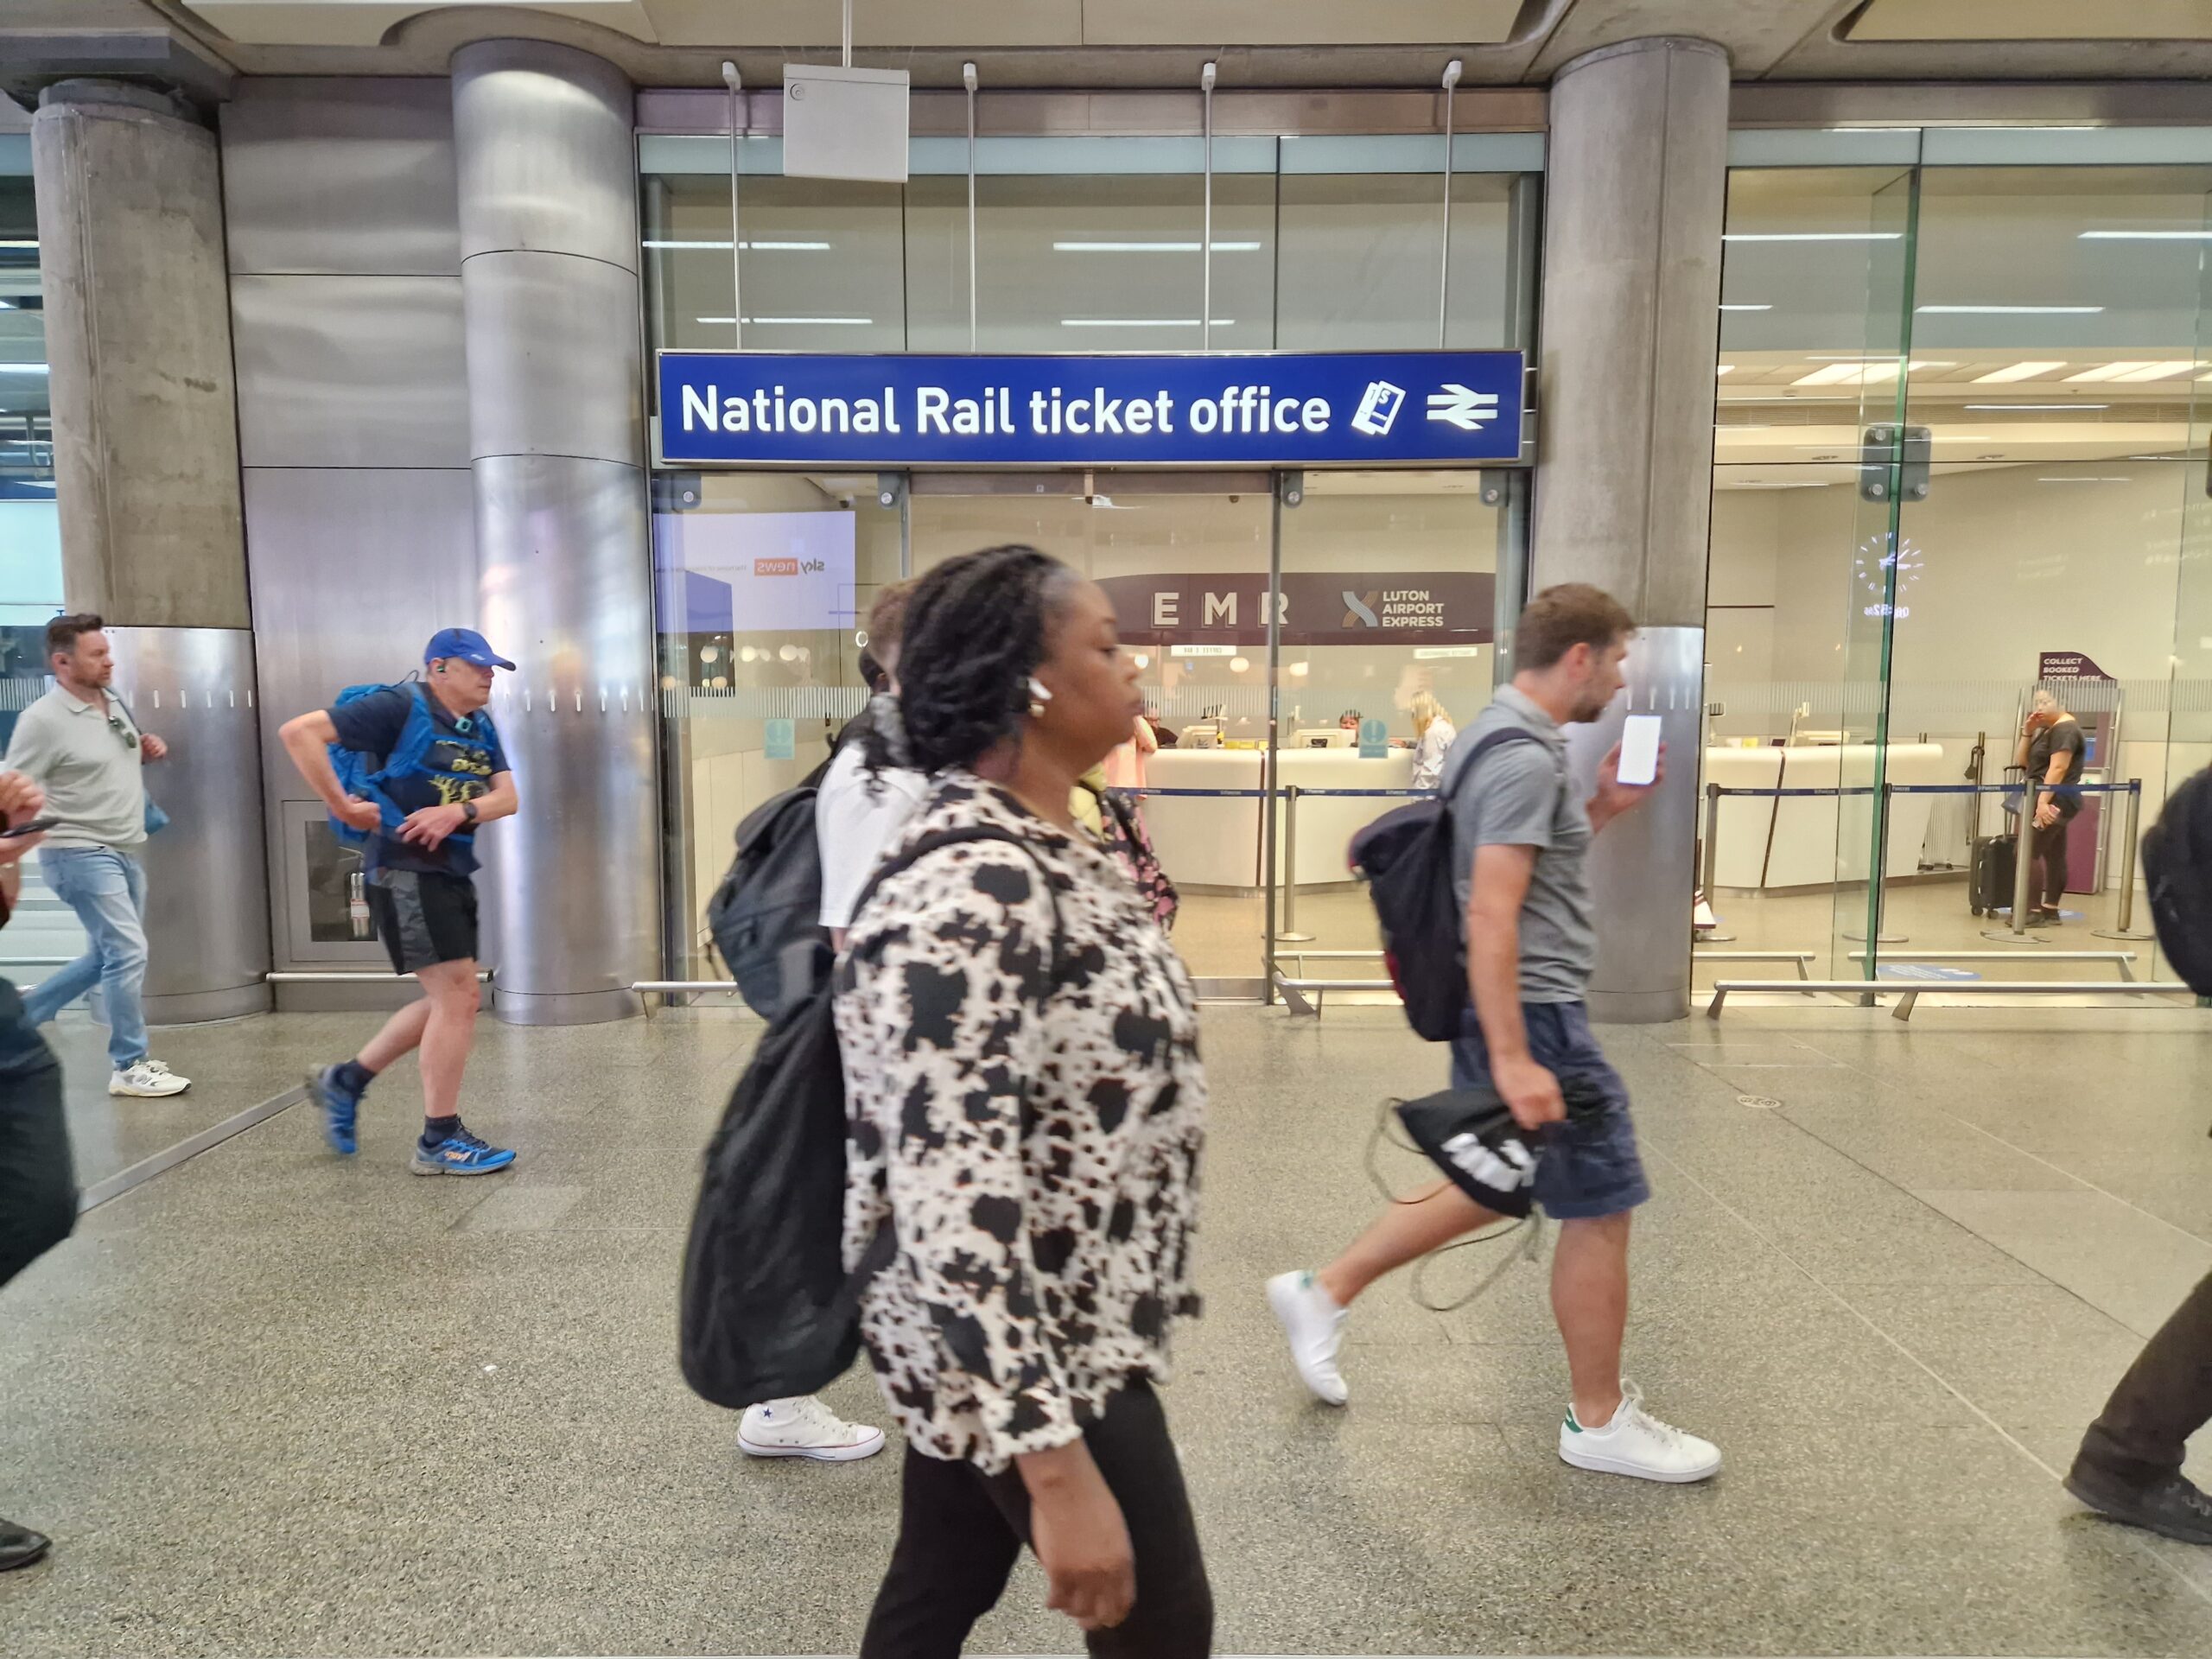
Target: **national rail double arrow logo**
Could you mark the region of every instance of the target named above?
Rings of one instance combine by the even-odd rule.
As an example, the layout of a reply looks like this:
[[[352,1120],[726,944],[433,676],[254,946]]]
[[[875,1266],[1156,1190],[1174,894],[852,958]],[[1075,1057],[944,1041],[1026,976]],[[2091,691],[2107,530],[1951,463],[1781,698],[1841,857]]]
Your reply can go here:
[[[1497,394],[1478,392],[1464,385],[1453,382],[1446,384],[1440,391],[1430,394],[1427,401],[1428,421],[1446,423],[1469,434],[1478,430],[1497,413],[1499,399]]]

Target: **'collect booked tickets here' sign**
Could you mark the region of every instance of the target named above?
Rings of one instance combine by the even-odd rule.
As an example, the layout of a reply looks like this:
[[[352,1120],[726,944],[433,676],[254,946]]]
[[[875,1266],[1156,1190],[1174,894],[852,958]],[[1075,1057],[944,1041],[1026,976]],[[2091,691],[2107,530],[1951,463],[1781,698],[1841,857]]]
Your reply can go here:
[[[658,356],[660,457],[670,465],[971,466],[1282,465],[1501,464],[1521,459],[1523,360],[1519,352],[1205,354],[860,355],[663,352]]]

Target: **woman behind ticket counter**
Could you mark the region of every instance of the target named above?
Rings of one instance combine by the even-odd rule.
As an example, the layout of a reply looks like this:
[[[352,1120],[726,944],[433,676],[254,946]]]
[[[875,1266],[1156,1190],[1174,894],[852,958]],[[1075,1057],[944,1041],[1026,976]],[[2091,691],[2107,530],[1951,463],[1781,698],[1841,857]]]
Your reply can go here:
[[[1416,742],[1410,787],[1419,791],[1440,787],[1445,760],[1458,732],[1434,694],[1424,690],[1414,695],[1409,706]]]

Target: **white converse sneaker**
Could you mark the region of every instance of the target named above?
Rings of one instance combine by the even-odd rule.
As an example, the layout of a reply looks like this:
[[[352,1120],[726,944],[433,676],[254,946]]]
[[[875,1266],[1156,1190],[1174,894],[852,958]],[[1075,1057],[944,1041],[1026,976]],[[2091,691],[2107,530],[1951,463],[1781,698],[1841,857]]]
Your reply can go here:
[[[177,1095],[190,1088],[190,1080],[172,1072],[165,1064],[150,1058],[143,1058],[129,1068],[112,1073],[108,1090],[111,1096],[142,1097],[161,1097]]]
[[[883,1448],[886,1440],[881,1429],[841,1421],[816,1396],[804,1396],[766,1402],[748,1408],[741,1420],[739,1446],[747,1455],[757,1458],[793,1457],[834,1462],[859,1460],[874,1455]]]
[[[1269,1305],[1287,1332],[1297,1374],[1314,1396],[1326,1405],[1343,1406],[1349,1393],[1336,1363],[1347,1312],[1337,1305],[1311,1272],[1294,1271],[1272,1277],[1266,1285]]]
[[[1640,1390],[1624,1380],[1622,1402],[1609,1423],[1597,1429],[1580,1424],[1570,1405],[1560,1433],[1559,1456],[1568,1464],[1580,1468],[1667,1483],[1685,1484],[1705,1480],[1719,1471],[1722,1454],[1715,1445],[1662,1422],[1643,1409]]]

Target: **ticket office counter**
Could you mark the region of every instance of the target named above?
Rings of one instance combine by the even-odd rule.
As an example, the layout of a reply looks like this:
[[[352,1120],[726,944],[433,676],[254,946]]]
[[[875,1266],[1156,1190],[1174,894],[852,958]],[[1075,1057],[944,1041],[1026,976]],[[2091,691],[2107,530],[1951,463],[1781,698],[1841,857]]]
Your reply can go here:
[[[1181,888],[1247,892],[1261,886],[1261,798],[1266,756],[1260,749],[1164,749],[1147,760],[1148,789],[1240,790],[1249,794],[1199,797],[1149,796],[1143,804],[1147,824],[1164,870]],[[1303,798],[1297,805],[1297,869],[1288,873],[1284,862],[1285,803],[1278,797],[1274,815],[1278,868],[1306,887],[1351,881],[1346,859],[1349,840],[1364,824],[1406,803],[1410,796]],[[1414,760],[1411,750],[1394,747],[1380,759],[1364,760],[1353,749],[1282,750],[1277,758],[1280,783],[1305,789],[1408,789]]]
[[[1722,889],[1781,889],[1833,887],[1855,855],[1863,879],[1865,850],[1839,848],[1841,804],[1839,796],[1723,796],[1717,819],[1714,887]],[[1705,751],[1705,782],[1728,788],[1835,789],[1844,785],[1864,785],[1874,774],[1875,751],[1871,744],[1755,748],[1718,747]],[[1892,879],[1916,874],[1936,796],[1892,794],[1885,876]],[[1940,744],[1891,744],[1885,773],[1892,785],[1956,783],[1957,771]],[[1868,823],[1864,802],[1853,802],[1853,824]]]

